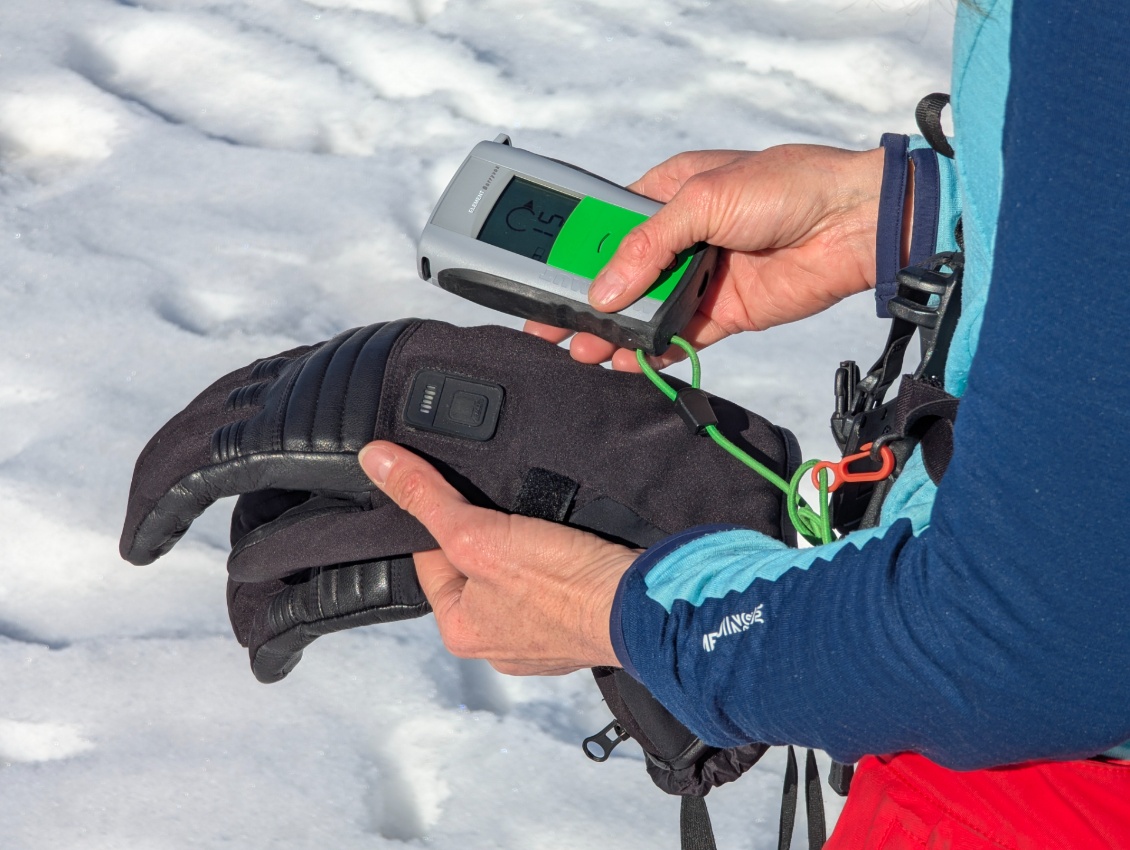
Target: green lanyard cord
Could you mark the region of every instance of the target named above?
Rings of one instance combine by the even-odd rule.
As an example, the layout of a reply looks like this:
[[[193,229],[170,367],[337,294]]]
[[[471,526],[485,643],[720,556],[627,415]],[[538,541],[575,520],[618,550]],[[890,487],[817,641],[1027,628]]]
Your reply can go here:
[[[788,482],[745,452],[722,434],[716,425],[707,425],[704,430],[719,446],[783,492],[785,496],[790,519],[797,530],[805,539],[814,545],[833,542],[834,536],[832,532],[829,502],[828,473],[826,469],[818,471],[819,491],[819,511],[813,511],[800,496],[799,488],[804,476],[820,462],[815,460],[806,462],[799,467]],[[672,402],[676,401],[677,392],[647,361],[642,351],[636,350],[636,358],[643,372]],[[687,354],[692,368],[691,386],[696,389],[700,388],[701,369],[697,352],[687,341],[676,335],[670,340]]]

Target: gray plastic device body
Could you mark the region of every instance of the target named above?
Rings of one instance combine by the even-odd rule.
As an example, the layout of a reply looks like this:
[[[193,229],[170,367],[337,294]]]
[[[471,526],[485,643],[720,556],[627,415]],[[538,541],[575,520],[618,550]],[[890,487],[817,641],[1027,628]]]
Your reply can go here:
[[[586,299],[591,280],[477,239],[494,206],[514,177],[578,199],[590,197],[648,216],[655,214],[663,205],[571,165],[511,146],[509,137],[501,134],[495,141],[478,143],[459,168],[437,203],[418,241],[417,268],[423,279],[470,300],[510,314],[574,330],[590,332],[626,348],[640,348],[649,354],[661,353],[694,314],[713,269],[716,252],[711,246],[698,245],[691,263],[673,292],[663,301],[643,297],[618,313],[603,313],[591,307]]]

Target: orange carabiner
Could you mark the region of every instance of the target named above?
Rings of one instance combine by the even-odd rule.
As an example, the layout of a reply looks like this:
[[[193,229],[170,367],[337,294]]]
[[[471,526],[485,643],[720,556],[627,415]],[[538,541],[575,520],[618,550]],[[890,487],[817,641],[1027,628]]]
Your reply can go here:
[[[895,465],[895,458],[890,448],[885,445],[880,446],[881,467],[877,470],[860,472],[851,472],[848,468],[851,463],[870,457],[871,442],[860,447],[860,452],[844,457],[839,462],[823,461],[816,464],[811,471],[811,481],[816,488],[820,487],[819,472],[825,468],[833,472],[833,478],[828,487],[829,492],[834,492],[845,482],[875,482],[885,479],[893,472]]]

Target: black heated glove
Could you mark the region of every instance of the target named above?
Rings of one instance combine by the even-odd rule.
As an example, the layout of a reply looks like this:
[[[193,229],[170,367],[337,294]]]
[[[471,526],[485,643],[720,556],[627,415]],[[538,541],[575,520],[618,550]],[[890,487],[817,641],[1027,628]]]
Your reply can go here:
[[[577,364],[566,352],[537,338],[499,327],[459,328],[437,322],[408,319],[348,331],[326,342],[256,362],[217,381],[161,429],[143,451],[135,469],[121,543],[122,556],[135,564],[148,564],[171,549],[196,517],[219,497],[243,494],[233,514],[229,606],[236,635],[250,648],[254,673],[263,681],[280,680],[297,662],[303,647],[319,635],[347,627],[423,615],[428,609],[406,556],[436,546],[426,529],[373,487],[356,462],[358,449],[375,438],[395,441],[426,457],[471,503],[575,525],[641,548],[670,534],[704,522],[733,523],[781,538],[789,527],[781,494],[708,441],[692,435],[666,398],[643,377]],[[720,398],[710,400],[725,435],[786,478],[797,461],[792,435]]]
[[[259,681],[266,683],[282,680],[301,659],[303,649],[318,637],[341,630],[422,616],[432,610],[418,582],[411,555],[401,557],[304,569],[280,579],[246,582],[228,579],[227,602],[232,628],[241,645],[249,649],[253,673]],[[295,491],[265,490],[239,496],[232,517],[231,545],[236,546],[248,533],[278,519],[285,512],[324,503],[326,499]]]

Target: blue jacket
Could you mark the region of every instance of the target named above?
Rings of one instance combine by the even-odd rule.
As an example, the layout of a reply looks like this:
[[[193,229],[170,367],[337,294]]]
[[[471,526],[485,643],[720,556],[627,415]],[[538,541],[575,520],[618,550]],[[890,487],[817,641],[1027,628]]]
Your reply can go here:
[[[621,582],[612,613],[612,636],[620,661],[694,732],[722,747],[756,740],[817,747],[848,763],[868,753],[919,752],[946,766],[965,769],[1037,759],[1091,757],[1130,739],[1130,497],[1123,463],[1130,433],[1130,286],[1130,111],[1126,104],[1130,63],[1130,5],[1121,3],[984,0],[958,6],[953,75],[956,164],[911,143],[916,163],[916,250],[953,248],[953,223],[962,216],[966,253],[963,313],[947,365],[946,389],[962,398],[949,471],[935,489],[914,455],[885,505],[882,525],[823,546],[796,551],[747,529],[697,528],[667,539],[642,555]],[[927,209],[936,245],[922,246]]]

